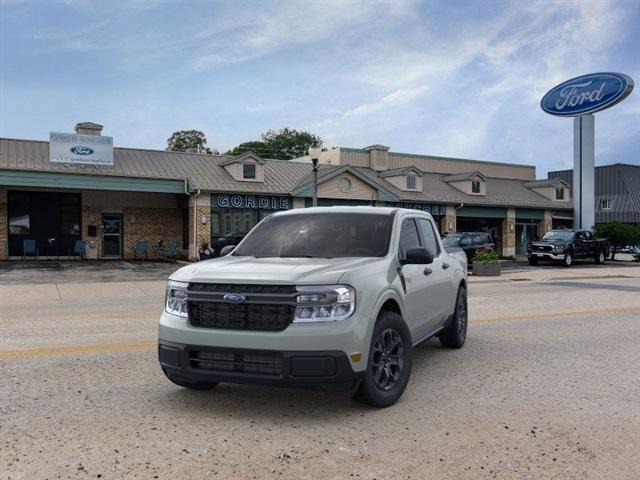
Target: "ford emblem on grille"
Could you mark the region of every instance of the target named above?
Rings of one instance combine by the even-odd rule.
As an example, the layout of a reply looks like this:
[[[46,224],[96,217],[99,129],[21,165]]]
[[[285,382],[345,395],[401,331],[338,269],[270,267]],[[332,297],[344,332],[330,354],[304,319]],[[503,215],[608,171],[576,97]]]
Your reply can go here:
[[[235,304],[239,304],[245,302],[246,298],[244,295],[233,293],[229,293],[224,295],[224,300],[229,303]]]

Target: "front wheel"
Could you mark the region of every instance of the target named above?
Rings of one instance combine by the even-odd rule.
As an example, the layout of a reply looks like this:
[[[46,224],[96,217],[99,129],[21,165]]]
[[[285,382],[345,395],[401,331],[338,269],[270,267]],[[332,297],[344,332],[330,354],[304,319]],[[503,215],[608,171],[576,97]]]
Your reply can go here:
[[[457,295],[455,309],[451,320],[447,328],[440,333],[439,338],[441,345],[447,348],[460,348],[464,345],[466,338],[468,322],[467,299],[467,294],[465,286],[460,286]]]
[[[562,261],[562,265],[566,267],[570,267],[571,266],[573,262],[573,258],[571,254],[572,253],[566,253],[563,260]]]
[[[383,311],[379,315],[374,328],[370,346],[368,362],[364,377],[360,386],[353,398],[355,401],[377,407],[387,407],[392,405],[400,398],[406,387],[410,376],[413,352],[410,333],[402,317],[394,312]]]
[[[528,257],[528,263],[533,266],[537,265],[539,260],[535,257]]]

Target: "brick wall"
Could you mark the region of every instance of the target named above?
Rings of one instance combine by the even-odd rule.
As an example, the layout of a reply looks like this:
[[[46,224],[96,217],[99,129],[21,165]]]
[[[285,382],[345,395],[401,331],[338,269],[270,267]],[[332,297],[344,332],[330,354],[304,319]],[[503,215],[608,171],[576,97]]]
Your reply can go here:
[[[507,256],[515,256],[516,238],[515,230],[516,214],[514,207],[507,210],[507,218],[503,220],[502,227],[502,255]]]
[[[154,258],[156,253],[154,248],[160,240],[164,240],[165,249],[170,241],[174,241],[180,250],[182,243],[182,215],[181,211],[177,209],[161,208],[148,208],[126,207],[123,210],[124,237],[123,254],[124,259],[130,259],[134,258],[133,250],[137,242],[141,240],[147,240],[149,248],[149,258]]]

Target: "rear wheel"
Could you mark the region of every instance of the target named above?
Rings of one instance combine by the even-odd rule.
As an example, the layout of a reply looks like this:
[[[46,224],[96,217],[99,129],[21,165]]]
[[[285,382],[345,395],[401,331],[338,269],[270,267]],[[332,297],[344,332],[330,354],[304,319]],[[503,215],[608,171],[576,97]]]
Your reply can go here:
[[[467,294],[465,286],[460,286],[457,294],[456,305],[453,316],[447,328],[440,333],[439,337],[441,345],[447,348],[460,348],[464,345],[466,338],[468,322],[467,299]]]
[[[606,257],[605,252],[601,250],[602,251],[597,252],[597,253],[594,259],[596,264],[604,264]]]
[[[562,265],[566,267],[570,267],[571,266],[573,262],[573,258],[571,253],[566,253],[562,261]]]
[[[387,407],[395,403],[404,392],[410,376],[413,350],[409,331],[402,317],[396,313],[383,311],[378,318],[373,333],[370,348],[367,369],[361,384],[359,388],[353,397],[355,401],[377,407]]]

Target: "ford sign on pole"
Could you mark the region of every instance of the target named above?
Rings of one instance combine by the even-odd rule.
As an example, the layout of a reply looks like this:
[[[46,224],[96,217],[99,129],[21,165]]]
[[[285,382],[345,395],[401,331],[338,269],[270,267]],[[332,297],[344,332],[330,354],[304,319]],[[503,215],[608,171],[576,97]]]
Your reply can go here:
[[[620,73],[602,72],[580,76],[566,81],[549,90],[542,99],[540,105],[545,112],[557,116],[574,117],[574,168],[573,181],[574,227],[580,229],[591,229],[595,223],[594,169],[595,161],[594,136],[594,112],[600,111],[619,103],[633,91],[634,83],[630,77]]]
[[[49,156],[50,162],[60,163],[102,165],[113,165],[113,138],[107,136],[65,133],[50,132],[49,151]]]
[[[574,78],[564,82],[553,88],[541,99],[541,108],[549,114],[561,116],[576,116],[596,112],[610,107],[621,101],[631,93],[634,83],[632,79],[626,75],[618,73],[595,73]]]

